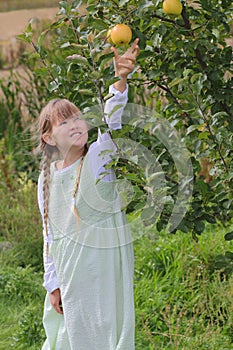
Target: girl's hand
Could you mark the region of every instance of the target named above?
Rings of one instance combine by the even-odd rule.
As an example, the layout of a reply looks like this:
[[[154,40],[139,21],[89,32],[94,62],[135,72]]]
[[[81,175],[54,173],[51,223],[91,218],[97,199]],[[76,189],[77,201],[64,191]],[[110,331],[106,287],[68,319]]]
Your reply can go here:
[[[116,48],[114,47],[111,48],[114,54],[114,58],[115,76],[126,80],[128,75],[128,74],[132,73],[135,67],[136,59],[136,58],[139,53],[139,49],[138,44],[139,40],[137,37],[131,46],[124,54],[120,56]]]
[[[63,311],[61,301],[61,296],[60,289],[58,289],[54,290],[51,294],[50,292],[49,298],[50,296],[50,302],[53,307],[59,314],[63,314]]]

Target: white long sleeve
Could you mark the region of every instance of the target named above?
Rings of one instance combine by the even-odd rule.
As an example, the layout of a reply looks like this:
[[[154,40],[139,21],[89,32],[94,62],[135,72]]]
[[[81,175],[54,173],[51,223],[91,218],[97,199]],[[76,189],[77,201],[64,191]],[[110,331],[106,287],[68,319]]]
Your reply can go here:
[[[108,125],[111,130],[121,129],[121,120],[123,111],[125,106],[127,102],[128,92],[128,85],[126,90],[122,93],[114,88],[113,86],[110,86],[109,93],[113,95],[105,104],[105,114]],[[44,246],[43,250],[44,272],[44,281],[43,285],[46,290],[50,293],[59,287],[55,268],[53,260],[48,256],[46,256],[46,250],[47,244],[50,245],[52,241],[52,234],[50,229],[48,226],[48,237],[46,234],[44,224],[43,224],[43,228]],[[105,142],[109,145],[110,137],[108,133],[102,133],[98,130],[98,136],[97,141],[92,144],[89,149],[90,151],[94,149],[96,144],[97,145],[101,144]],[[39,207],[42,217],[43,222],[43,193],[42,189],[43,185],[41,182],[41,175],[38,181],[38,201]],[[92,157],[91,167],[97,178],[103,169],[99,168],[99,163],[97,158]],[[110,174],[104,177],[104,181],[112,181],[112,175]],[[106,156],[106,164],[109,160],[110,156]],[[117,110],[113,112],[115,106],[118,106]]]
[[[114,96],[109,99],[108,99],[105,105],[104,111],[108,125],[111,130],[114,130],[121,129],[121,122],[122,114],[127,102],[128,96],[128,84],[126,87],[125,91],[122,93],[118,90],[115,89],[113,85],[112,84],[109,88],[109,94],[113,95]],[[115,112],[114,109],[117,105],[117,109]]]
[[[48,228],[48,235],[47,237],[43,218],[43,193],[42,188],[41,177],[40,175],[38,182],[38,203],[43,223],[43,251],[44,273],[44,281],[43,285],[47,291],[51,293],[53,291],[58,288],[59,288],[56,273],[55,267],[52,259],[48,256],[47,255],[47,244],[50,245],[52,241],[52,234],[49,227]]]

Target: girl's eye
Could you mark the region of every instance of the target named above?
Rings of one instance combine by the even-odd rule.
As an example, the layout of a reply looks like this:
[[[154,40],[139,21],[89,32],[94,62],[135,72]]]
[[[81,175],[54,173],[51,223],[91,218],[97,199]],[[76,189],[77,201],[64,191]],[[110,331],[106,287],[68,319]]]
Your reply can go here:
[[[60,122],[59,125],[60,126],[67,124],[67,121],[63,120],[65,121]]]

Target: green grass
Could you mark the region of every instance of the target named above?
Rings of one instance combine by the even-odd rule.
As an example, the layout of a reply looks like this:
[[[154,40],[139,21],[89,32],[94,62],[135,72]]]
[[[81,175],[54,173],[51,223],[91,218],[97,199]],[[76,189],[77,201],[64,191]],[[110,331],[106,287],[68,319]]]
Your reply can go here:
[[[49,7],[58,7],[59,1],[60,0],[35,0],[31,1],[27,0],[4,0],[0,1],[0,12],[13,11],[11,10],[29,9],[40,8]]]
[[[233,248],[232,244],[224,241],[225,228],[209,226],[200,238],[199,242],[194,242],[189,235],[179,234],[172,236],[163,234],[159,237],[153,237],[153,232],[150,238],[145,237],[135,243],[135,283],[135,295],[137,327],[136,350],[147,349],[211,349],[216,350],[233,349],[232,323],[233,319],[233,278],[229,276],[232,271],[232,261],[230,271],[227,259],[220,270],[218,264],[220,257],[224,263],[225,252]]]
[[[15,299],[10,301],[5,298],[3,298],[0,303],[0,311],[1,315],[0,320],[1,333],[0,344],[0,350],[17,349],[17,350],[24,349],[31,350],[40,349],[42,342],[37,340],[42,338],[41,336],[42,332],[44,338],[44,335],[41,323],[42,313],[42,304],[37,302],[30,301],[29,303],[22,303]],[[34,314],[33,317],[28,317],[33,310]],[[36,329],[35,325],[39,325]]]
[[[40,349],[40,345],[44,338],[44,331],[41,323],[43,308],[43,299],[45,293],[42,286],[42,273],[35,272],[35,270],[29,267],[25,268],[17,268],[3,267],[0,272],[0,325],[1,329],[0,350],[11,349]]]
[[[178,233],[174,235],[164,233],[158,234],[154,229],[134,242],[135,258],[135,296],[136,318],[136,350],[208,350],[233,350],[233,261],[232,257],[233,241],[228,242],[224,240],[224,236],[231,228],[226,229],[219,224],[215,226],[208,225],[197,243],[192,239],[191,234]],[[6,249],[1,251],[0,260],[0,325],[1,331],[0,350],[16,349],[39,350],[44,339],[44,331],[42,325],[42,317],[45,292],[42,286],[42,278],[43,270],[41,258],[42,254],[41,224],[40,217],[36,203],[36,186],[30,182],[20,180],[14,182],[15,189],[12,194],[5,186],[0,188],[1,199],[0,208],[0,243],[8,242]]]
[[[232,324],[233,320],[233,279],[222,270],[218,270],[215,265],[216,257],[232,248],[232,244],[225,242],[223,237],[225,230],[221,228],[216,229],[209,227],[201,237],[198,243],[194,242],[188,235],[180,234],[173,236],[163,234],[159,237],[143,237],[135,242],[135,295],[136,317],[136,350],[153,349],[163,350],[176,349],[196,349],[229,350],[233,348]],[[0,324],[2,332],[0,343],[0,350],[11,349],[39,349],[44,337],[41,319],[42,315],[44,296],[44,291],[41,286],[42,280],[42,274],[35,271],[31,268],[22,268],[12,269],[6,266],[1,268],[1,277],[3,289],[0,301]]]
[[[0,345],[0,349],[3,350],[11,348],[12,340],[11,338],[16,331],[17,329],[17,324],[19,320],[22,313],[23,313],[22,306],[20,307],[17,301],[16,300],[12,301],[8,301],[6,298],[2,298],[0,304],[0,312],[1,316],[0,321],[1,332]]]

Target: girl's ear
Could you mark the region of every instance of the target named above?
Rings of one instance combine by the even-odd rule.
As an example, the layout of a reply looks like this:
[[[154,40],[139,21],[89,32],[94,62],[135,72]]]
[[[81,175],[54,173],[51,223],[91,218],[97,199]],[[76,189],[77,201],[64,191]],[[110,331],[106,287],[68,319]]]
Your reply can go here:
[[[51,146],[56,146],[56,144],[54,140],[53,139],[50,134],[46,133],[42,135],[43,141],[47,144]]]

